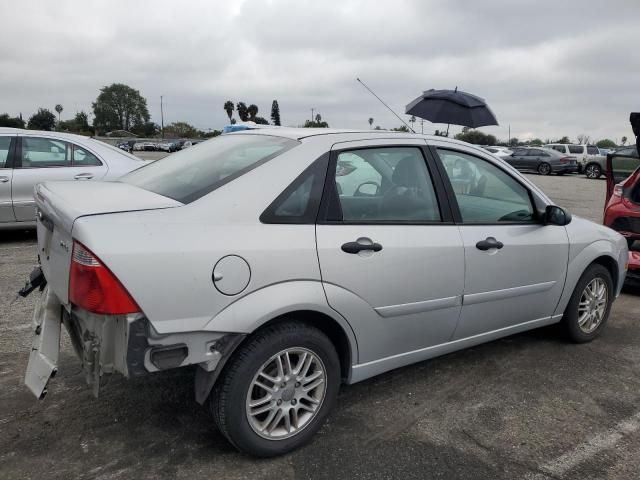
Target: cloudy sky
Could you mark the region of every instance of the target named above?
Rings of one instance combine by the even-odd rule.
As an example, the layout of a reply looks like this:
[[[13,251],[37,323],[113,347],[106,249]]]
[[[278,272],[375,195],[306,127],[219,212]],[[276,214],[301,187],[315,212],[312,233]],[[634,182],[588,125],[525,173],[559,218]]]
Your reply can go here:
[[[354,80],[358,76],[399,112],[424,89],[457,87],[484,97],[497,115],[501,126],[482,129],[506,140],[509,124],[512,136],[522,138],[590,135],[592,139],[632,137],[627,118],[631,110],[640,110],[640,25],[640,3],[636,0],[583,1],[503,0],[461,1],[305,1],[301,0],[165,1],[119,1],[3,0],[0,4],[0,72],[0,111],[27,118],[40,106],[52,109],[58,102],[64,106],[63,120],[82,110],[89,112],[100,88],[117,81],[135,87],[146,97],[153,120],[160,124],[160,95],[164,95],[165,123],[187,121],[202,129],[223,127],[228,121],[222,106],[226,99],[258,104],[261,116],[269,117],[272,99],[279,100],[283,125],[301,125],[314,108],[333,127],[368,127],[369,116],[384,129],[398,126],[400,122]],[[441,127],[425,122],[425,133]]]

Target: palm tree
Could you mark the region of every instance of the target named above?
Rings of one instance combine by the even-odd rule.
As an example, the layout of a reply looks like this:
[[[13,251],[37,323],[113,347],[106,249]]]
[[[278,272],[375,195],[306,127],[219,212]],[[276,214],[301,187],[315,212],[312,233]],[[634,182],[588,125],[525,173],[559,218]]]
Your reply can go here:
[[[621,143],[623,147],[625,145],[627,141],[627,137],[625,136],[624,135],[621,139]]]
[[[60,116],[63,110],[63,106],[61,104],[57,104],[55,107],[55,110],[58,114],[58,120],[60,123]]]
[[[224,107],[223,107],[227,114],[231,123],[232,120],[232,117],[234,109],[234,103],[230,100],[229,100],[224,103]]]
[[[315,115],[315,120],[318,125],[321,122],[322,118],[320,114],[319,113]]]
[[[410,121],[412,128],[410,129],[414,130],[413,128],[414,124],[416,121],[416,117],[412,115],[410,119],[409,118],[409,123]]]
[[[374,122],[374,118],[370,117],[368,120],[368,122],[370,126],[371,129]]]
[[[257,106],[254,104],[252,104],[247,107],[247,108],[250,118],[251,121],[255,121],[257,115],[259,110]]]

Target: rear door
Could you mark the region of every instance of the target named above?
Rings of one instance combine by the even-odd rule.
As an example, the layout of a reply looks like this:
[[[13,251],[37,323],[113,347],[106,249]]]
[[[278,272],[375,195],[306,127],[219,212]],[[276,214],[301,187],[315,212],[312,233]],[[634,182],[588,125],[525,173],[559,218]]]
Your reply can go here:
[[[322,279],[329,305],[349,319],[359,340],[360,363],[364,363],[421,349],[448,341],[453,333],[460,313],[464,274],[464,264],[462,244],[458,228],[453,222],[441,182],[430,158],[424,140],[402,140],[402,142],[377,140],[337,144],[332,151],[316,233]],[[463,177],[457,188],[468,189]]]
[[[35,221],[35,204],[33,193],[36,184],[46,181],[56,181],[65,180],[76,181],[99,180],[107,173],[107,167],[94,153],[83,147],[52,137],[20,136],[16,150],[16,162],[13,175],[12,184],[13,210],[17,221]]]
[[[527,149],[523,148],[516,148],[511,156],[503,157],[505,161],[515,168],[523,171],[526,167],[527,158]]]
[[[436,152],[445,168],[446,176],[453,184],[456,172],[446,169],[446,165],[453,159],[458,162],[465,161],[473,171],[472,188],[467,192],[456,191],[448,185],[454,218],[459,222],[464,246],[465,268],[465,282],[462,313],[453,339],[459,339],[535,321],[550,321],[563,289],[567,267],[569,246],[565,227],[546,225],[539,223],[530,192],[520,180],[497,164],[468,152],[450,148],[443,144]]]
[[[11,167],[12,154],[12,150],[15,144],[15,137],[7,136],[0,136],[0,223],[11,222],[15,222],[15,218],[13,211],[11,193],[11,182],[13,175],[13,171]]]

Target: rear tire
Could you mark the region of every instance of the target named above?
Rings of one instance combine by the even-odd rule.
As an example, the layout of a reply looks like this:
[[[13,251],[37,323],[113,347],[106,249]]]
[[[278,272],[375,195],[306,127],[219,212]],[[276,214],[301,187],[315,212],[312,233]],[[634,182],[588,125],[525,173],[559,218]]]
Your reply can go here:
[[[551,173],[552,169],[550,164],[545,162],[543,162],[538,165],[537,170],[539,174],[544,175],[548,175]]]
[[[339,358],[334,346],[327,336],[317,328],[301,322],[287,321],[260,330],[247,339],[230,358],[215,386],[209,400],[210,409],[218,428],[237,449],[255,456],[268,457],[284,454],[307,443],[321,427],[335,403],[339,389],[341,372]]]
[[[585,168],[585,176],[590,179],[597,179],[601,176],[602,172],[600,165],[596,163],[589,163]]]
[[[593,264],[588,267],[580,278],[576,286],[564,313],[562,322],[569,339],[576,343],[582,343],[589,342],[599,336],[608,319],[614,296],[613,283],[610,272],[601,264]]]

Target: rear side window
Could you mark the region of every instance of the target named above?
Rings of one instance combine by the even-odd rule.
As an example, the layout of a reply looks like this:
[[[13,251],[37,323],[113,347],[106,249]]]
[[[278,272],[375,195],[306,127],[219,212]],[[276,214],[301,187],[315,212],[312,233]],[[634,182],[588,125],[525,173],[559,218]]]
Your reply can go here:
[[[561,145],[553,145],[555,146],[551,146],[551,148],[561,153],[565,153],[565,147]]]
[[[579,145],[570,145],[569,147],[568,145],[569,153],[574,154],[582,154],[583,152],[583,146]]]
[[[217,137],[171,155],[125,175],[119,180],[187,204],[196,200],[269,160],[296,146],[299,142],[287,138],[264,135],[234,134]]]
[[[30,137],[22,137],[22,143],[21,168],[41,168],[70,166],[71,162],[71,146],[66,142],[57,139]]]
[[[73,165],[80,166],[97,166],[101,165],[100,160],[93,154],[87,150],[74,144],[73,161]]]
[[[11,144],[12,137],[0,137],[0,168],[4,168],[7,164],[8,156]]]
[[[587,149],[587,153],[593,155],[599,155],[599,149],[595,146],[588,146]]]

